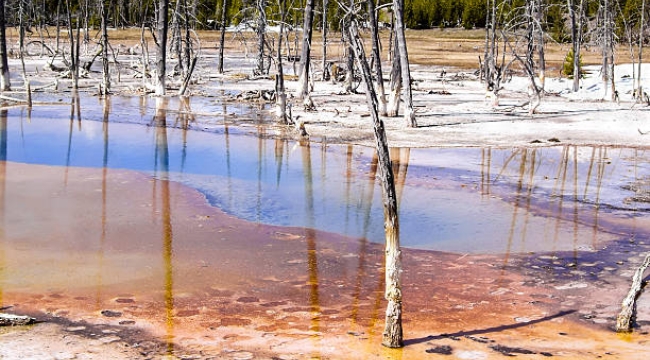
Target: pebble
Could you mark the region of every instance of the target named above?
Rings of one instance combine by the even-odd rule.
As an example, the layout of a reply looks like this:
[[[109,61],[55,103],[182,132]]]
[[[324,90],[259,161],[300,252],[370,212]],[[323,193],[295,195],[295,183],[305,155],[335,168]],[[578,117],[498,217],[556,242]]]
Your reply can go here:
[[[564,284],[566,285],[555,286],[555,289],[559,290],[576,289],[580,288],[584,288],[588,287],[588,284],[586,283],[581,283],[571,282],[573,283]]]
[[[73,327],[69,327],[64,330],[72,332],[82,331],[86,329],[86,327],[84,326],[75,326]]]

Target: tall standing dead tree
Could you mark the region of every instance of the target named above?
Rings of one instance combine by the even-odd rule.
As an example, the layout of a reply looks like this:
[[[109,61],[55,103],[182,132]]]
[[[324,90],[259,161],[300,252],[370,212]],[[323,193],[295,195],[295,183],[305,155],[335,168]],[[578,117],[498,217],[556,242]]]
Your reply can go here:
[[[398,52],[394,56],[393,61],[399,61],[400,63],[402,81],[402,85],[404,89],[404,101],[405,105],[404,116],[406,123],[408,127],[417,127],[416,117],[414,112],[409,63],[405,33],[404,14],[404,0],[393,0],[393,8],[395,19],[395,33]]]
[[[328,27],[328,12],[329,0],[323,0],[322,3],[322,64],[322,80],[324,81],[328,80],[330,76],[335,74],[328,74],[327,57],[327,49]]]
[[[101,39],[100,41],[102,49],[102,81],[100,94],[107,95],[110,91],[110,87],[109,58],[108,47],[109,45],[107,28],[108,24],[107,13],[108,13],[106,0],[101,0],[100,10],[101,20]]]
[[[219,52],[218,63],[217,70],[219,74],[224,74],[224,54],[225,38],[226,24],[226,20],[227,0],[222,0],[220,24],[221,29],[220,29]]]
[[[605,95],[607,95],[607,90],[609,87],[612,102],[617,100],[617,93],[614,78],[615,65],[614,60],[615,41],[614,32],[614,8],[612,0],[602,0],[600,4],[599,15],[601,26],[598,27],[599,31],[599,43],[601,44],[602,56],[602,61],[601,78],[602,78],[605,91]]]
[[[567,0],[567,4],[571,23],[571,34],[573,57],[573,82],[572,91],[576,93],[579,89],[581,74],[581,66],[580,62],[581,54],[580,55],[583,36],[583,19],[584,15],[583,0]]]
[[[287,114],[287,95],[285,91],[284,77],[282,57],[282,41],[284,33],[286,17],[286,0],[277,0],[280,14],[280,28],[278,36],[277,55],[276,91],[276,114],[278,118],[278,122],[282,124],[288,124],[289,120]]]
[[[256,60],[256,66],[254,72],[257,75],[265,75],[268,73],[264,62],[265,56],[266,34],[267,19],[266,16],[266,0],[256,0],[257,20],[256,32],[258,39],[258,52]]]
[[[306,0],[305,4],[303,24],[303,30],[302,45],[300,61],[300,73],[298,83],[298,88],[297,93],[300,98],[306,99],[309,95],[310,64],[312,35],[314,12],[314,0]]]
[[[372,43],[372,58],[373,56],[376,78],[377,92],[379,107],[379,111],[380,115],[385,116],[387,115],[387,103],[383,81],[383,75],[382,71],[380,50],[378,22],[376,14],[375,4],[375,0],[366,0],[367,9],[371,33]]]
[[[10,76],[8,59],[7,55],[6,30],[5,15],[4,11],[5,7],[5,0],[0,0],[0,91],[9,91],[11,87],[10,82]]]
[[[385,326],[382,339],[382,345],[392,348],[403,347],[402,310],[401,273],[401,255],[399,233],[399,225],[397,209],[397,197],[395,189],[395,182],[387,139],[383,122],[380,118],[378,112],[378,102],[377,95],[373,87],[372,75],[358,31],[355,19],[349,22],[348,32],[355,58],[361,70],[366,89],[366,97],[373,122],[376,145],[376,150],[378,155],[384,207],[384,226],[386,241],[386,272],[385,277],[386,281],[385,296],[388,301]]]
[[[157,64],[156,68],[157,74],[157,80],[155,86],[155,94],[161,96],[166,94],[166,64],[167,48],[168,26],[167,20],[168,16],[169,0],[158,0],[157,23],[156,55]]]

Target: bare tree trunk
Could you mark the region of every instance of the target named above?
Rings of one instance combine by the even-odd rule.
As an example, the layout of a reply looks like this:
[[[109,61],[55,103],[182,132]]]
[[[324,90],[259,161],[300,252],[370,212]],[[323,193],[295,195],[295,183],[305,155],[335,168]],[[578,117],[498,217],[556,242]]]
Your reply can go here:
[[[313,12],[314,0],[306,0],[305,5],[303,26],[302,49],[300,61],[300,74],[298,82],[297,95],[300,98],[306,98],[309,94],[310,91],[309,86],[311,55],[311,50],[312,34],[314,11]]]
[[[382,345],[392,348],[403,347],[401,277],[401,255],[399,233],[399,225],[397,209],[397,200],[394,175],[391,163],[389,149],[383,122],[379,117],[377,96],[372,85],[372,76],[358,32],[356,22],[352,21],[348,29],[349,35],[357,62],[362,72],[363,78],[367,88],[366,97],[373,122],[383,192],[384,212],[384,225],[386,241],[386,283],[385,296],[388,301],[385,328],[383,334]]]
[[[617,317],[616,327],[616,331],[620,333],[623,332],[631,332],[635,321],[636,313],[636,300],[643,288],[643,276],[645,271],[650,265],[650,255],[647,254],[643,262],[635,272],[633,276],[632,283],[630,290],[622,303],[622,307],[621,311]]]
[[[617,97],[616,86],[614,82],[614,46],[613,19],[613,14],[612,5],[609,0],[603,0],[601,7],[601,15],[603,20],[602,33],[602,43],[603,65],[601,72],[603,81],[603,86],[605,90],[605,95],[607,95],[607,87],[611,89],[611,101],[617,101]]]
[[[257,24],[257,28],[256,28],[258,39],[258,53],[256,63],[256,67],[254,71],[255,75],[267,75],[266,68],[264,65],[264,60],[265,56],[264,49],[266,41],[265,37],[266,33],[266,27],[267,23],[265,6],[266,8],[266,0],[257,0],[256,4],[258,13]]]
[[[583,0],[580,0],[580,4],[576,5],[575,0],[567,0],[568,2],[569,15],[571,20],[571,32],[573,55],[573,84],[572,91],[576,93],[579,89],[579,85],[581,76],[580,54],[582,39],[582,29],[583,7]]]
[[[222,0],[221,15],[221,20],[220,18],[221,23],[219,47],[218,70],[217,68],[219,74],[224,74],[224,67],[223,69],[224,62],[224,54],[225,38],[226,24],[226,20],[227,0]]]
[[[393,117],[397,117],[399,114],[399,109],[400,97],[402,86],[401,68],[399,59],[397,57],[393,57],[391,67],[390,88],[390,92],[388,102],[388,116]],[[393,42],[393,49],[392,53],[396,55],[398,51],[396,50],[397,42]]]
[[[378,23],[375,12],[375,0],[366,0],[371,31],[372,43],[372,56],[374,60],[375,70],[377,81],[376,80],[377,87],[376,91],[378,96],[379,108],[379,112],[381,116],[387,116],[387,103],[384,86],[380,52],[379,34]]]
[[[182,59],[181,24],[181,0],[176,0],[175,7],[172,16],[171,29],[171,39],[170,52],[171,50],[170,58],[176,56],[178,60],[178,65],[180,69],[182,66]]]
[[[542,26],[543,12],[542,4],[542,0],[535,0],[535,7],[533,15],[535,20],[535,32],[537,40],[537,44],[539,67],[539,72],[540,86],[543,94],[545,90],[545,72],[546,68],[545,59],[545,47],[544,30]]]
[[[168,26],[167,17],[168,19],[168,14],[169,0],[158,0],[157,23],[157,45],[156,50],[157,64],[156,68],[157,72],[157,80],[155,88],[155,95],[162,96],[166,94],[166,64],[167,48]]]
[[[497,51],[496,36],[496,28],[497,24],[496,19],[496,13],[497,9],[496,0],[487,0],[486,23],[486,37],[484,65],[483,64],[486,87],[487,91],[493,91],[496,98],[497,86],[495,77],[498,76],[496,68]]]
[[[11,91],[10,77],[9,66],[7,52],[6,34],[5,11],[4,13],[5,5],[5,0],[0,0],[0,91]]]
[[[641,17],[639,33],[638,52],[638,62],[637,67],[638,65],[637,78],[637,101],[643,101],[643,88],[641,80],[642,79],[641,74],[642,65],[643,59],[643,46],[644,34],[645,4],[645,0],[642,0],[641,13]]]
[[[101,0],[101,33],[102,33],[100,42],[102,47],[102,82],[100,94],[107,95],[110,91],[110,85],[109,61],[108,44],[109,46],[107,28],[108,24],[107,13],[107,7],[106,0]]]
[[[395,29],[397,46],[399,51],[399,56],[402,78],[402,84],[404,88],[404,100],[405,104],[404,117],[408,127],[417,127],[417,124],[413,107],[413,102],[410,78],[410,72],[407,47],[405,35],[404,18],[404,0],[393,0],[393,9],[395,13]]]
[[[322,81],[328,80],[328,75],[331,76],[336,74],[328,74],[327,57],[327,46],[328,24],[327,19],[328,11],[327,13],[328,8],[329,0],[323,0],[322,5],[323,9],[322,10],[322,51],[323,55],[322,62]]]
[[[278,122],[282,124],[288,124],[287,111],[287,95],[285,91],[282,57],[282,41],[284,33],[284,26],[286,18],[286,0],[278,0],[278,5],[280,13],[280,28],[278,38],[277,57],[277,61],[276,92],[276,114],[278,118]]]

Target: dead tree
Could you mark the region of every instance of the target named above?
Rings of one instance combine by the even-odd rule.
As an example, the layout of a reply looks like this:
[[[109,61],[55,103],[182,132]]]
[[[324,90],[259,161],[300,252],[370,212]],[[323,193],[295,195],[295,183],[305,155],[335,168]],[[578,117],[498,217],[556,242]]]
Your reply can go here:
[[[387,115],[387,104],[383,80],[383,75],[382,71],[380,50],[379,35],[378,22],[375,11],[375,0],[366,0],[368,14],[371,32],[372,44],[372,56],[374,60],[376,79],[378,100],[379,104],[379,111],[380,115],[385,116]]]
[[[222,0],[221,15],[220,23],[221,23],[220,35],[219,46],[219,51],[218,64],[217,69],[219,74],[224,74],[224,67],[223,69],[224,62],[224,54],[225,38],[226,24],[226,20],[227,0]]]
[[[579,89],[579,85],[581,76],[581,66],[580,62],[581,54],[580,55],[583,36],[583,30],[582,32],[584,12],[583,4],[584,0],[567,0],[567,3],[571,25],[571,35],[573,55],[573,82],[572,91],[576,93]]]
[[[602,63],[601,76],[606,95],[607,89],[611,88],[611,101],[617,101],[617,93],[614,78],[615,65],[614,62],[614,55],[615,41],[613,27],[614,29],[614,11],[612,2],[609,0],[603,0],[600,4],[600,17],[602,26],[599,26],[599,32],[602,54]]]
[[[541,22],[541,6],[538,0],[528,0],[524,6],[510,9],[509,14],[511,20],[502,25],[502,40],[509,50],[512,60],[506,66],[499,69],[506,72],[514,60],[518,62],[529,81],[529,114],[533,114],[539,105],[544,94],[544,69],[545,69],[543,24]],[[498,71],[493,74],[492,80],[495,87],[493,91],[495,97],[498,93],[498,89],[502,75]],[[539,70],[539,77],[536,75]]]
[[[155,87],[155,95],[162,96],[166,94],[166,66],[167,46],[166,48],[168,33],[168,25],[167,21],[169,4],[169,0],[158,0],[157,23],[156,54],[157,67],[156,65],[157,77]]]
[[[402,311],[401,272],[401,255],[399,233],[399,225],[397,209],[397,198],[395,188],[395,182],[384,125],[378,114],[378,102],[377,95],[373,87],[372,75],[358,31],[354,18],[348,25],[348,36],[352,44],[352,49],[358,65],[361,70],[366,89],[366,97],[373,122],[383,195],[384,211],[384,226],[386,241],[386,283],[385,296],[388,303],[386,313],[386,321],[382,339],[382,345],[392,348],[403,347]]]
[[[399,113],[400,96],[402,87],[401,65],[399,61],[395,61],[395,54],[398,54],[397,47],[397,42],[393,41],[392,51],[393,57],[391,60],[390,87],[390,92],[388,96],[388,116],[393,117],[397,117]],[[394,31],[391,31],[391,34],[394,34]]]
[[[303,24],[303,32],[301,53],[300,62],[300,72],[298,84],[297,94],[299,98],[306,99],[309,95],[310,91],[309,86],[310,73],[312,32],[314,13],[314,0],[306,0],[305,4]]]
[[[107,15],[107,7],[106,0],[102,0],[100,5],[101,25],[101,41],[100,39],[102,54],[102,81],[100,94],[105,95],[109,94],[111,83],[110,85],[109,61],[108,57],[109,57],[108,49],[109,47],[107,27],[108,22]]]
[[[639,268],[634,273],[630,290],[622,303],[622,308],[620,313],[617,317],[616,328],[616,332],[630,332],[635,321],[636,311],[636,301],[643,287],[643,276],[645,271],[650,265],[650,255],[646,255],[645,259]]]
[[[256,60],[256,66],[254,72],[255,75],[265,75],[268,73],[264,61],[265,58],[266,30],[267,21],[266,16],[266,0],[256,0],[257,20],[256,32],[258,39],[258,52]]]
[[[334,75],[336,74],[330,74],[327,63],[327,47],[328,25],[327,16],[328,14],[327,9],[328,11],[329,0],[323,0],[322,5],[322,52],[323,56],[322,61],[322,81],[329,80],[330,76]]]
[[[5,7],[5,0],[0,0],[0,91],[11,91],[10,77],[9,66],[7,52],[6,32],[5,13],[4,11]]]
[[[393,9],[395,16],[395,33],[398,52],[394,56],[393,61],[399,61],[401,70],[402,80],[402,85],[404,89],[404,101],[405,105],[404,116],[408,127],[417,127],[417,124],[414,111],[412,93],[410,72],[407,47],[405,34],[404,15],[404,0],[393,0]]]
[[[497,40],[497,34],[496,30],[497,26],[497,22],[496,18],[497,10],[496,0],[487,0],[486,19],[486,24],[485,28],[486,32],[485,41],[485,47],[482,74],[485,81],[487,90],[492,92],[495,87],[495,77],[497,73],[496,64],[496,60],[498,55]]]
[[[79,46],[78,42],[79,38],[79,25],[77,21],[77,36],[76,40],[75,37],[72,26],[72,12],[69,0],[66,0],[66,4],[68,25],[68,32],[70,44],[70,52],[69,71],[72,78],[73,85],[73,89],[78,89],[79,62]]]
[[[290,120],[287,116],[287,95],[285,91],[282,55],[282,41],[284,33],[286,17],[286,0],[277,0],[280,14],[280,28],[278,37],[277,54],[277,59],[276,92],[276,113],[279,123],[284,124],[288,124]]]
[[[643,59],[643,48],[644,34],[645,4],[645,0],[642,0],[641,11],[641,17],[639,25],[638,55],[637,87],[636,91],[637,97],[637,101],[643,101],[643,88],[641,80],[642,79],[641,74],[642,65]]]

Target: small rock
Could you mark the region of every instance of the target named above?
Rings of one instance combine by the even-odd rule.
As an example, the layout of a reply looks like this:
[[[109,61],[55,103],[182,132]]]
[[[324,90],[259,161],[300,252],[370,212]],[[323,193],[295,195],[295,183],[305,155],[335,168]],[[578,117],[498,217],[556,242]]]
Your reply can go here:
[[[424,351],[427,353],[431,353],[445,355],[451,355],[453,351],[452,347],[447,345],[444,345],[440,346],[436,346],[435,348],[431,348]]]
[[[69,327],[64,330],[71,332],[76,332],[85,330],[87,328],[84,326],[75,326],[73,327]]]
[[[122,313],[120,312],[109,310],[102,310],[101,313],[103,316],[110,317],[121,317],[122,315]]]
[[[237,299],[237,302],[246,303],[260,302],[259,298],[255,297],[241,297]]]

